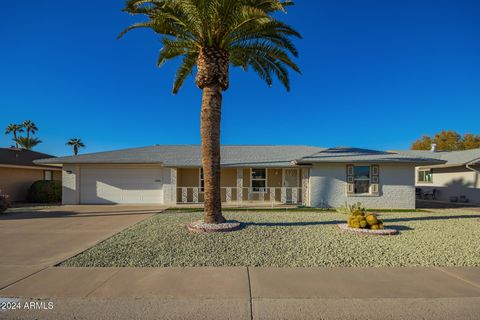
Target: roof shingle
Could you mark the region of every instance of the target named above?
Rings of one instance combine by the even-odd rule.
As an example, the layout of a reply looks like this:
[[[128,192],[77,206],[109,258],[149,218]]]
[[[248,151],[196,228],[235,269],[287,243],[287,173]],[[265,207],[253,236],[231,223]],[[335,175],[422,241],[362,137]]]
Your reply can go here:
[[[297,163],[369,163],[373,162],[378,163],[397,163],[420,164],[442,164],[443,161],[420,155],[415,156],[411,155],[403,155],[397,152],[381,151],[357,148],[345,147],[337,147],[322,150],[312,155],[304,157],[301,159],[297,160]]]
[[[394,151],[404,155],[417,156],[428,157],[444,161],[446,166],[464,165],[469,163],[473,163],[480,164],[480,149],[470,149],[472,150],[454,151],[439,151],[435,152],[424,150],[414,150]]]
[[[221,147],[222,166],[227,167],[289,167],[298,164],[308,164],[320,162],[380,162],[403,163],[438,164],[444,162],[429,157],[409,156],[404,156],[397,153],[354,148],[333,148],[327,149],[318,147],[306,146],[225,146]],[[201,167],[201,147],[197,145],[163,145],[95,153],[41,160],[35,162],[41,164],[161,164],[167,167]]]
[[[34,162],[35,160],[47,158],[51,158],[54,156],[47,154],[29,150],[13,148],[0,148],[0,165],[4,165],[27,166],[38,166]]]

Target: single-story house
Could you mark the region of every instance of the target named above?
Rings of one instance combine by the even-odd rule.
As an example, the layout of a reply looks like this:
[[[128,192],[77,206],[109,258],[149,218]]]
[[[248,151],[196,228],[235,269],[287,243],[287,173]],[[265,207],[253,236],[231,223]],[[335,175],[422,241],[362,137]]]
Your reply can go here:
[[[40,180],[61,180],[62,176],[61,168],[54,166],[49,166],[45,164],[35,164],[33,161],[47,157],[52,158],[53,156],[46,154],[29,150],[14,148],[0,148],[0,190],[5,194],[9,196],[9,200],[13,202],[21,202],[26,201],[28,190],[33,182]]]
[[[370,208],[415,208],[415,167],[442,164],[442,160],[427,157],[403,155],[399,153],[352,148],[323,148],[307,146],[221,146],[221,181],[222,201],[228,204],[239,205],[258,203],[279,204],[295,204],[316,207],[335,207],[360,201]],[[147,147],[38,160],[36,164],[61,166],[63,174],[63,204],[190,204],[202,202],[204,181],[201,166],[201,149],[199,145],[158,146]]]
[[[433,151],[417,151],[401,152],[405,155],[428,157],[443,161],[443,164],[429,165],[423,165],[416,168],[416,186],[423,192],[440,201],[461,202],[480,203],[480,149],[467,150],[463,151]]]

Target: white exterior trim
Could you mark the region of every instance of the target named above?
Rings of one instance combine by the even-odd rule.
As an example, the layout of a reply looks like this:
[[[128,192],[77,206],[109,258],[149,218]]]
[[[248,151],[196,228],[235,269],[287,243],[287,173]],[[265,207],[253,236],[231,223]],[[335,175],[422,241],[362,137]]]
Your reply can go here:
[[[42,170],[60,171],[63,169],[56,167],[54,168],[50,167],[32,166],[14,165],[0,164],[0,167],[5,168],[14,168],[23,169]]]

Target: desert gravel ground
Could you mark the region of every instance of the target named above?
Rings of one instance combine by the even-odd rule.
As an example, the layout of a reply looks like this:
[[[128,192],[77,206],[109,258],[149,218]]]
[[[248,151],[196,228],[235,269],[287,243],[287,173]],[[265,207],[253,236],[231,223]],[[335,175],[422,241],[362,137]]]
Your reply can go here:
[[[368,236],[342,233],[335,225],[345,221],[346,215],[334,212],[229,212],[224,215],[229,219],[243,222],[244,226],[241,230],[229,233],[215,234],[201,234],[189,232],[184,226],[188,223],[202,218],[202,213],[165,212],[152,217],[122,232],[73,258],[63,262],[62,266],[105,267],[229,266],[296,267],[364,267],[391,266],[480,266],[480,213],[463,209],[422,212],[380,213],[386,227],[398,229],[400,234],[392,236]]]

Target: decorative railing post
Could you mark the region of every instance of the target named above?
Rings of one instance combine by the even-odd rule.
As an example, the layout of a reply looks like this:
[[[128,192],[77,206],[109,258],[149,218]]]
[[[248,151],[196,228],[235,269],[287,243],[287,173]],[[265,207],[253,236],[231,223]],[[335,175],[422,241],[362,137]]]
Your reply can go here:
[[[172,203],[176,204],[178,200],[177,197],[177,169],[173,168],[171,170],[171,182],[170,187],[171,185],[170,191],[171,193],[169,199]]]
[[[281,203],[284,204],[286,203],[286,195],[287,191],[286,193],[287,189],[286,191],[287,188],[286,187],[282,187],[281,190]]]
[[[188,191],[186,187],[183,187],[181,188],[182,192],[182,203],[187,203],[187,197]]]
[[[275,193],[275,188],[270,188],[270,200],[272,204],[272,207],[275,202],[275,197],[276,191]]]
[[[199,188],[195,187],[193,189],[193,201],[194,203],[198,203]]]
[[[307,206],[309,202],[308,197],[308,189],[309,173],[309,169],[307,168],[302,168],[301,173],[302,171],[302,204],[305,206]]]
[[[253,199],[253,188],[249,187],[248,190],[248,201],[252,201]]]
[[[298,202],[298,188],[292,188],[292,203],[295,204]]]
[[[227,187],[226,190],[226,202],[229,203],[232,201],[232,189],[231,187]]]
[[[242,203],[243,199],[243,168],[237,168],[237,177],[236,181],[237,185],[237,201],[240,205]]]
[[[260,188],[259,191],[260,192],[259,195],[259,200],[260,202],[264,202],[265,196],[265,190],[264,188]]]

